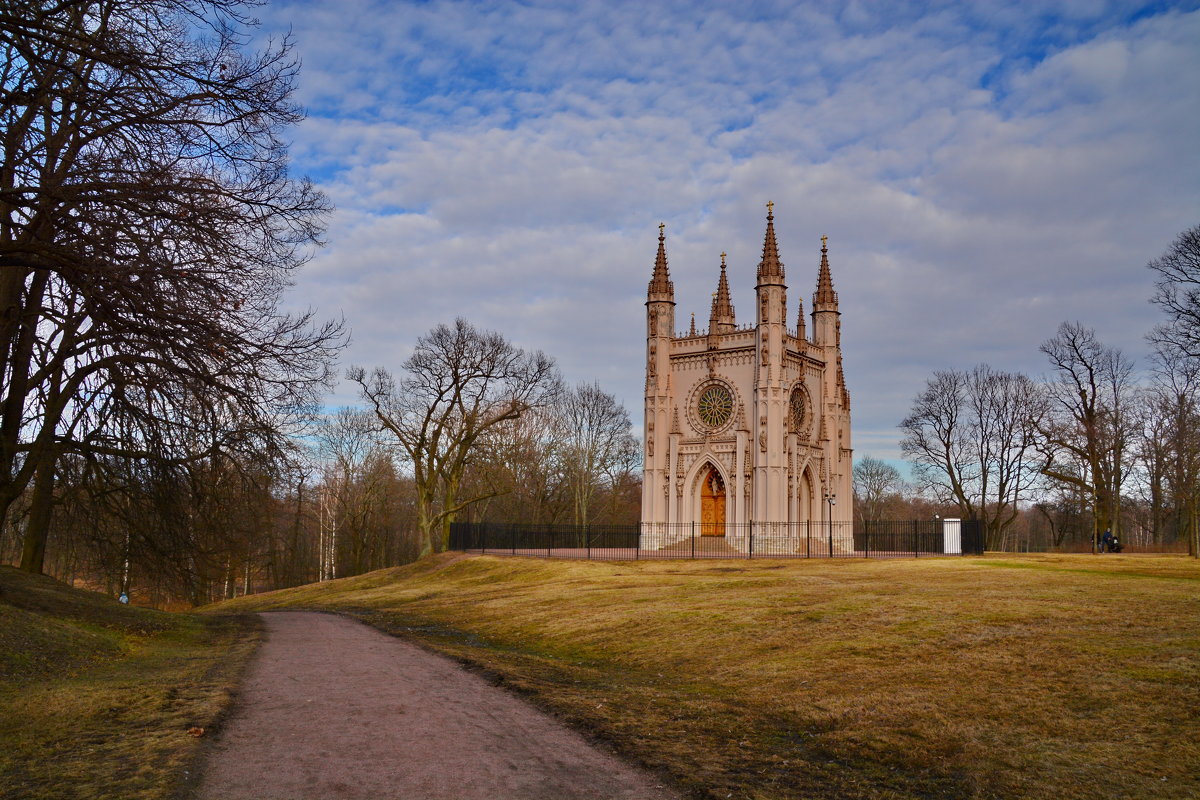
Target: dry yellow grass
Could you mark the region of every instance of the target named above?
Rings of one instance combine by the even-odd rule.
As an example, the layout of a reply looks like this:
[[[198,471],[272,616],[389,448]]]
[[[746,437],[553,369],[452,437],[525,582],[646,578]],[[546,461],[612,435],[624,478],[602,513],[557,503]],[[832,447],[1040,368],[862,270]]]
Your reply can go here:
[[[301,607],[344,611],[485,669],[555,713],[605,738],[627,755],[669,775],[698,796],[756,798],[1194,798],[1200,796],[1200,563],[1179,557],[1081,555],[868,561],[599,563],[445,556],[405,568],[234,601],[219,610]]]
[[[127,800],[167,800],[184,792],[203,744],[187,732],[191,727],[213,728],[229,705],[232,690],[257,638],[257,627],[244,618],[209,619],[119,605],[113,598],[72,589],[51,579],[0,566],[0,798],[30,800],[112,798]]]

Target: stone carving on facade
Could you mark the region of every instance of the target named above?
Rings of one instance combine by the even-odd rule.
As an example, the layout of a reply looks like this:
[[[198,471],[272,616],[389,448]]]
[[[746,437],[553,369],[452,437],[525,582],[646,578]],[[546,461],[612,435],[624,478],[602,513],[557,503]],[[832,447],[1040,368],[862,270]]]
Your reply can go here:
[[[758,438],[761,453],[767,453],[767,416],[760,416],[760,430]]]

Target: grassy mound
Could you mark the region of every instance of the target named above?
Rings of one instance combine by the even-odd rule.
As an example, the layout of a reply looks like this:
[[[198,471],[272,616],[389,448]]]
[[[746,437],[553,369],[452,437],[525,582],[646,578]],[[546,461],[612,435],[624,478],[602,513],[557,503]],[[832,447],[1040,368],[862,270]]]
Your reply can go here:
[[[311,607],[348,613],[484,669],[557,714],[609,741],[625,754],[665,773],[700,797],[783,798],[1190,798],[1200,794],[1200,564],[1180,557],[1054,556],[970,559],[599,563],[446,555],[400,569],[230,601],[215,611]]]
[[[30,575],[9,567],[0,568],[0,793],[6,798],[164,798],[174,796],[186,782],[201,741],[187,732],[193,727],[212,729],[229,703],[240,668],[254,647],[256,626],[244,617],[215,618],[173,614],[123,605],[108,597],[71,588],[48,577]]]

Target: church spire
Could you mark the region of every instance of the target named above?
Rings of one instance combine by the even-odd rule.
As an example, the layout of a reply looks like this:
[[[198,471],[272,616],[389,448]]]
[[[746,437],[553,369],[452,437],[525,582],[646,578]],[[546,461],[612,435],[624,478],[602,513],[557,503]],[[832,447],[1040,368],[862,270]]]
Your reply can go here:
[[[821,258],[817,286],[813,301],[814,312],[831,310],[836,311],[838,307],[838,297],[833,287],[828,259],[827,236],[822,236]]]
[[[658,249],[653,274],[648,289],[648,295],[663,294],[669,295],[673,301],[673,284],[670,279],[665,250],[665,223],[660,223],[659,228]]]
[[[758,267],[757,277],[761,284],[765,280],[782,283],[784,276],[784,266],[779,258],[773,222],[773,202],[768,202],[767,226],[764,240],[762,260]]]
[[[710,318],[710,330],[714,332],[724,332],[733,330],[735,326],[735,320],[734,309],[731,303],[730,294],[726,271],[726,253],[721,252],[721,260],[720,275],[717,290],[714,294]]]

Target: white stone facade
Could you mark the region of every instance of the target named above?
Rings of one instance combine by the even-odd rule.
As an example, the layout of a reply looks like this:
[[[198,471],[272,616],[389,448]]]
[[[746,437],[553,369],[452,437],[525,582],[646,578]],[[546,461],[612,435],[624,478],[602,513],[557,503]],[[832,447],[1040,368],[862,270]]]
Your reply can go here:
[[[677,334],[673,285],[668,272],[664,235],[661,226],[656,262],[648,293],[642,523],[668,523],[674,540],[687,527],[709,536],[726,536],[735,548],[753,522],[758,535],[767,533],[768,523],[791,523],[780,527],[794,535],[809,523],[849,522],[852,514],[850,401],[842,372],[838,299],[833,289],[824,237],[808,336],[801,302],[796,328],[788,328],[787,288],[775,238],[773,213],[768,213],[762,260],[756,273],[755,323],[738,326],[730,299],[724,254],[707,330]]]

